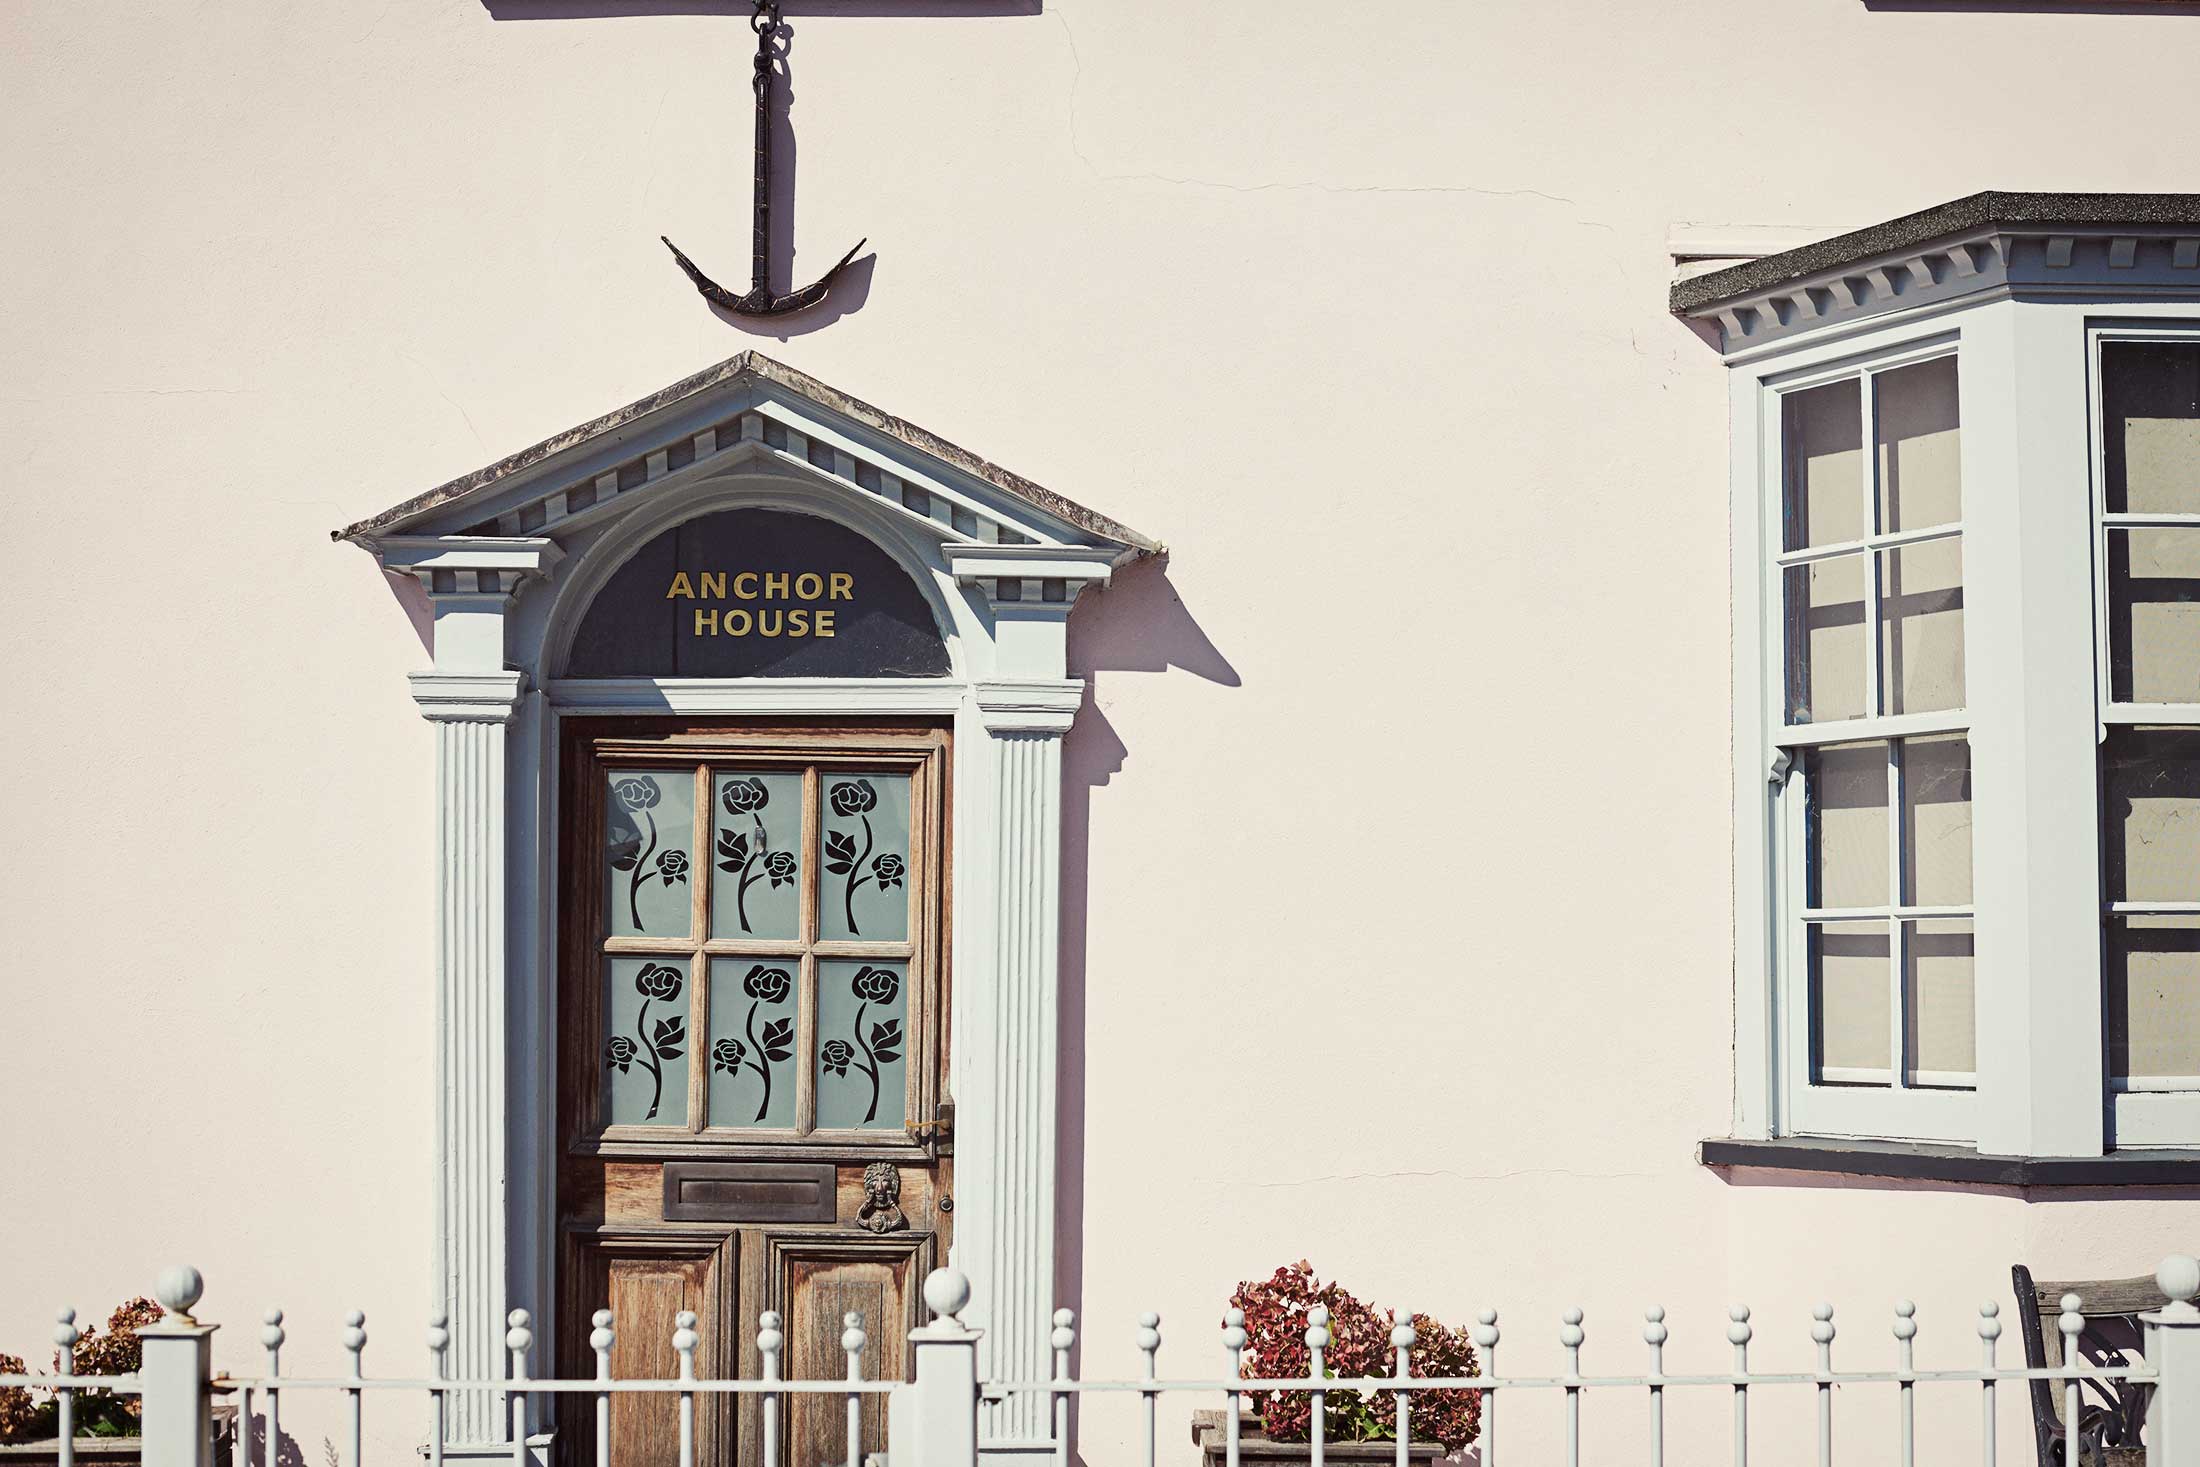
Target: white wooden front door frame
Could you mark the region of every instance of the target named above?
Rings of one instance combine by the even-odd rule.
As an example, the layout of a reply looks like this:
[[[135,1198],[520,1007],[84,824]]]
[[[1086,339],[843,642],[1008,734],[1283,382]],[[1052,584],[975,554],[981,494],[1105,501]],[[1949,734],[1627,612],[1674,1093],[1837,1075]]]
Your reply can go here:
[[[496,1375],[504,1312],[528,1306],[552,1329],[574,1327],[554,1314],[558,738],[568,716],[939,716],[952,720],[956,751],[953,819],[955,992],[949,1085],[958,1107],[954,1264],[972,1277],[984,1311],[986,1370],[1003,1377],[1045,1374],[1055,1290],[1061,747],[1085,692],[1066,672],[1066,621],[1083,587],[1106,582],[1122,545],[1064,542],[1059,525],[1031,515],[1025,543],[975,543],[780,457],[754,455],[674,478],[648,495],[628,495],[556,537],[409,536],[373,545],[386,570],[416,576],[436,606],[435,669],[412,679],[423,713],[438,724],[439,1100],[435,1307],[449,1315],[462,1374]],[[920,587],[940,624],[952,671],[938,679],[564,679],[558,675],[581,614],[615,568],[662,530],[693,516],[746,505],[813,513],[854,529],[885,549]],[[1040,1398],[1019,1398],[990,1412],[990,1445],[1003,1452],[1037,1451],[1052,1431]],[[454,1435],[499,1436],[491,1401],[454,1401]],[[1002,524],[1016,524],[1014,504],[986,506]]]

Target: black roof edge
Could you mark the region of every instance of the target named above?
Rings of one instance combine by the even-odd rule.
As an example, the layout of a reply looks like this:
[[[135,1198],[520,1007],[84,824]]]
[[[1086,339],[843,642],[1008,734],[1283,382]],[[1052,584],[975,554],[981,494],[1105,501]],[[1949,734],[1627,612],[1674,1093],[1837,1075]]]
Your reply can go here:
[[[1984,191],[1841,235],[1673,283],[1669,292],[1669,310],[1684,315],[1892,252],[1913,248],[1939,238],[1993,226],[2200,226],[2200,194],[2028,192]]]

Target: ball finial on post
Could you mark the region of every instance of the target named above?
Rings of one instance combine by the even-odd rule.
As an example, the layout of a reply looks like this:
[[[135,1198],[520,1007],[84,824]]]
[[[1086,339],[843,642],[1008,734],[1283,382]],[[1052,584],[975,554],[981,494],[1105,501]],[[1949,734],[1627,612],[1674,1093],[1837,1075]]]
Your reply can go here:
[[[971,1285],[967,1275],[952,1267],[933,1270],[922,1285],[924,1302],[937,1321],[960,1323],[958,1316],[968,1304],[971,1296]]]
[[[2165,1258],[2156,1271],[2155,1281],[2166,1297],[2172,1302],[2190,1305],[2195,1298],[2200,1296],[2200,1260],[2190,1255],[2172,1254]]]
[[[196,1324],[190,1312],[203,1295],[203,1277],[197,1269],[188,1265],[176,1265],[163,1270],[156,1284],[155,1295],[169,1321],[187,1324]]]

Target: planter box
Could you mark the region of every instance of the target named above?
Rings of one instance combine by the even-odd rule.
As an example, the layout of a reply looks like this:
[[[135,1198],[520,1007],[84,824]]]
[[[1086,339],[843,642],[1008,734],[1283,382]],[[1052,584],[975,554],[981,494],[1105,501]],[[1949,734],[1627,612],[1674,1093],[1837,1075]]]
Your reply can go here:
[[[73,1443],[73,1460],[85,1467],[137,1467],[141,1457],[142,1438],[135,1436],[78,1436]],[[0,1445],[0,1467],[58,1467],[58,1438]],[[233,1454],[236,1406],[224,1404],[211,1407],[214,1448],[213,1461],[226,1464]]]
[[[1249,1416],[1241,1418],[1239,1454],[1241,1463],[1280,1464],[1306,1462],[1311,1455],[1308,1442],[1279,1442],[1268,1439]],[[1193,1412],[1191,1436],[1202,1452],[1203,1467],[1222,1467],[1226,1460],[1226,1418],[1223,1410],[1201,1410]],[[1324,1441],[1324,1461],[1367,1467],[1395,1463],[1397,1456],[1396,1442],[1344,1442]],[[1429,1467],[1446,1455],[1440,1443],[1416,1442],[1409,1444],[1409,1459],[1414,1467]]]

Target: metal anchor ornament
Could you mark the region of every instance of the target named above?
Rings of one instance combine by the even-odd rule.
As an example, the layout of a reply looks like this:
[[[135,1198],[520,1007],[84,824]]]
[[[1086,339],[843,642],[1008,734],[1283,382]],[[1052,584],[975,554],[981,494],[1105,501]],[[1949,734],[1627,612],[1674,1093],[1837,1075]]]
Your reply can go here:
[[[861,240],[813,285],[775,295],[769,284],[769,244],[771,157],[770,99],[774,70],[773,39],[782,22],[779,0],[756,0],[750,26],[759,39],[753,65],[754,113],[754,152],[752,226],[752,287],[740,295],[708,278],[668,237],[660,236],[678,264],[706,300],[737,315],[761,317],[789,314],[824,301],[833,283],[867,241]]]

